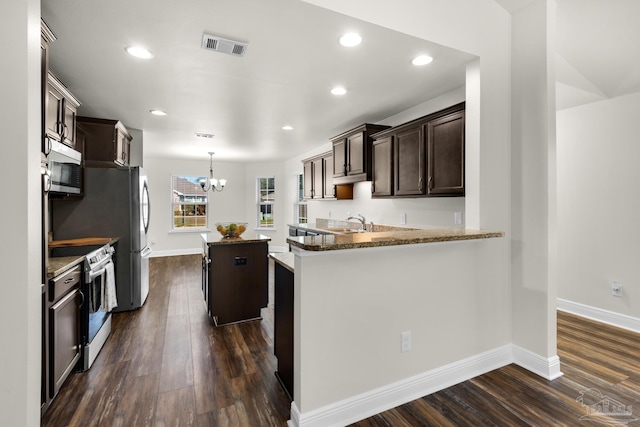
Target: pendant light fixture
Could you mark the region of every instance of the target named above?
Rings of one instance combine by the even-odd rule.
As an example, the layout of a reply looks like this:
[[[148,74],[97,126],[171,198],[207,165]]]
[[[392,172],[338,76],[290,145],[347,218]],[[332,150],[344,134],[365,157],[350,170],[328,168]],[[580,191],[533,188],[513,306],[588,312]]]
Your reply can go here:
[[[218,179],[214,178],[212,166],[212,160],[214,152],[208,152],[211,158],[210,162],[209,179],[200,179],[200,185],[203,191],[207,191],[210,190],[214,192],[217,191],[219,192],[223,190],[226,184],[227,180],[225,179]]]

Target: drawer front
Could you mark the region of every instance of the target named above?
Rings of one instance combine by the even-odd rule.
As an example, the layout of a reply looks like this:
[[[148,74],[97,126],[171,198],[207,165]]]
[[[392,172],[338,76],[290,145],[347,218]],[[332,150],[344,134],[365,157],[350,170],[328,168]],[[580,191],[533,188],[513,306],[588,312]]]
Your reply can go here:
[[[81,275],[82,271],[81,264],[54,278],[49,281],[49,301],[55,301],[64,295],[70,290],[76,286],[79,286],[81,282]]]

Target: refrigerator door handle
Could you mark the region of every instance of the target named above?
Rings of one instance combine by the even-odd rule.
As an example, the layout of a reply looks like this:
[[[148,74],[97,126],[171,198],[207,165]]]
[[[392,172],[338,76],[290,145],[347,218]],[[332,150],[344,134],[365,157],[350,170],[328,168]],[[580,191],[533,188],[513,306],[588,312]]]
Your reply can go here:
[[[152,250],[151,248],[147,246],[147,247],[144,248],[141,253],[141,257],[147,257],[151,254]]]

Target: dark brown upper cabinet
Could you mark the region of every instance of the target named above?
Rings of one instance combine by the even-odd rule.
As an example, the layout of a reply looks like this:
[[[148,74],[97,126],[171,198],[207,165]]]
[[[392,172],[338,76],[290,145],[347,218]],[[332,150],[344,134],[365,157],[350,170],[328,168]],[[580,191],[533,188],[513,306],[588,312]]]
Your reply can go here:
[[[373,140],[370,135],[388,128],[388,126],[368,124],[364,124],[356,128],[350,130],[331,139],[333,148],[332,152],[333,156],[333,184],[350,184],[362,181],[370,181],[372,178],[372,146]]]
[[[353,184],[338,185],[334,185],[333,180],[333,156],[331,151],[317,156],[303,160],[303,180],[304,186],[303,195],[305,199],[343,200],[348,199],[353,199]]]
[[[371,189],[373,197],[384,197],[393,195],[393,136],[390,135],[373,142],[372,147],[372,187]]]
[[[465,156],[464,151],[465,111],[458,111],[428,122],[426,126],[427,132],[428,162],[427,175],[427,194],[433,196],[445,195],[450,196],[464,196],[464,182]]]
[[[78,122],[83,126],[86,131],[85,146],[85,165],[91,167],[106,167],[129,166],[130,160],[130,147],[132,138],[123,123],[117,120],[113,120],[87,117],[78,117]]]
[[[374,134],[372,197],[381,197],[464,196],[464,139],[465,125],[464,102],[449,108],[392,128]]]
[[[47,136],[74,148],[76,143],[76,130],[77,110],[80,104],[78,100],[62,83],[58,78],[49,71],[47,79],[47,91],[45,95],[45,131]]]

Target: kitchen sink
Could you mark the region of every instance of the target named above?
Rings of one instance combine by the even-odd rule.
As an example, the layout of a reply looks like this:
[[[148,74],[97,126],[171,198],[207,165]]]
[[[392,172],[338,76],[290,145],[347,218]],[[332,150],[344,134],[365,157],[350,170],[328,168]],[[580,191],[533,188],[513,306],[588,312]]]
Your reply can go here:
[[[336,233],[344,234],[363,233],[368,231],[360,229],[344,228],[327,228],[327,230]]]

